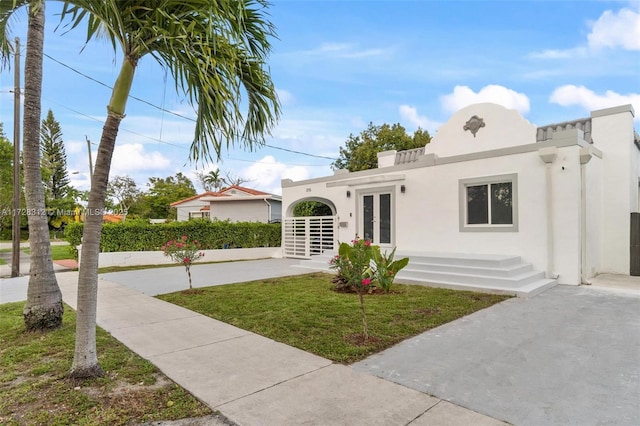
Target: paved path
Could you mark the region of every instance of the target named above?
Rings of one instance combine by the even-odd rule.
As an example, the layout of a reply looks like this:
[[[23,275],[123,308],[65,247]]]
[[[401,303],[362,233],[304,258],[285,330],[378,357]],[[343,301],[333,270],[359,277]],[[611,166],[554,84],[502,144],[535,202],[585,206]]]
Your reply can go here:
[[[603,288],[615,283],[603,282],[603,287],[571,286],[558,286],[530,299],[512,299],[420,335],[354,365],[354,371],[369,373],[520,426],[557,425],[640,425],[640,282],[639,278],[634,291]]]
[[[220,411],[225,417],[241,425],[419,425],[468,424],[492,426],[504,423],[414,390],[364,373],[359,373],[348,367],[204,316],[146,295],[136,290],[107,280],[102,274],[99,284],[97,323],[138,354],[150,360],[168,376],[212,408]],[[75,308],[77,272],[57,274],[65,302]],[[256,275],[264,261],[235,262],[240,282],[246,277]],[[273,260],[272,264],[280,266],[262,274],[278,276],[300,273],[295,267],[286,274],[288,261]],[[167,268],[148,271],[155,280],[154,274]],[[142,286],[139,280],[134,286]]]

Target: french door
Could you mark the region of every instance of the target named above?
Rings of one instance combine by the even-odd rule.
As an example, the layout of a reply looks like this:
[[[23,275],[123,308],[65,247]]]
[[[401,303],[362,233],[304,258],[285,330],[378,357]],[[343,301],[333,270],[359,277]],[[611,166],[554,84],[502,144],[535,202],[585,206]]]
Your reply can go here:
[[[392,234],[393,228],[392,223],[392,192],[382,192],[362,193],[360,199],[360,207],[361,217],[359,229],[359,235],[363,238],[369,240],[374,244],[385,245],[392,245]]]

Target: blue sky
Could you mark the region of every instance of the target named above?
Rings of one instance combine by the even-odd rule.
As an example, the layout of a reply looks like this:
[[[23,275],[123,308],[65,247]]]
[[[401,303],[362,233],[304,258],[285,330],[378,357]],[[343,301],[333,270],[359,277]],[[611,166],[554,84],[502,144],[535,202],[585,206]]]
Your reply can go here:
[[[330,164],[350,134],[358,134],[369,124],[400,123],[411,132],[420,126],[433,134],[456,110],[471,103],[491,101],[517,110],[532,123],[540,125],[587,117],[591,110],[632,103],[637,114],[636,130],[640,119],[640,1],[330,1],[274,0],[269,12],[278,32],[268,64],[283,107],[282,117],[266,144],[307,155],[266,147],[250,153],[240,147],[223,153],[221,163],[197,167],[206,171],[219,167],[223,173],[249,180],[245,186],[279,194],[281,178],[299,180],[331,174]],[[85,30],[54,31],[58,21],[58,2],[48,2],[43,83],[43,117],[50,108],[62,127],[70,171],[73,185],[88,190],[88,158],[85,137],[91,139],[94,158],[111,90],[69,69],[74,69],[110,86],[114,83],[121,61],[105,40],[91,42],[83,51]],[[188,162],[189,147],[193,137],[193,123],[131,98],[118,138],[111,175],[130,175],[143,189],[150,176],[165,177],[181,171],[192,177],[196,166]],[[172,81],[150,56],[140,61],[131,94],[161,108],[192,118],[195,114],[184,96],[176,93]],[[9,139],[13,140],[13,68],[0,72],[0,120]],[[13,35],[21,38],[24,50],[27,17],[25,12],[17,14],[12,24]]]

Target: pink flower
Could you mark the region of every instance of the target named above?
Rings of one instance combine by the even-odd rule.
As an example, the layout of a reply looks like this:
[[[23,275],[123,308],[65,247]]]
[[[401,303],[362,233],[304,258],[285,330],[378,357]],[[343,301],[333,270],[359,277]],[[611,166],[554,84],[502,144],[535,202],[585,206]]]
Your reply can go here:
[[[371,283],[371,279],[369,278],[364,278],[362,281],[362,285],[367,286]]]
[[[365,240],[365,246],[369,247],[371,244],[372,243],[368,240]]]
[[[168,241],[167,244],[167,246],[171,246],[172,245],[172,241]]]
[[[393,275],[393,271],[391,270],[389,270],[388,273],[389,275]]]
[[[183,235],[182,238],[183,241],[187,241],[188,237],[185,235]]]
[[[185,257],[183,260],[183,261],[185,264],[190,262],[190,261],[189,257]]]
[[[166,246],[162,246],[161,249],[163,252],[166,248]]]
[[[183,244],[181,243],[176,243],[176,245],[178,248],[182,248],[183,246]]]

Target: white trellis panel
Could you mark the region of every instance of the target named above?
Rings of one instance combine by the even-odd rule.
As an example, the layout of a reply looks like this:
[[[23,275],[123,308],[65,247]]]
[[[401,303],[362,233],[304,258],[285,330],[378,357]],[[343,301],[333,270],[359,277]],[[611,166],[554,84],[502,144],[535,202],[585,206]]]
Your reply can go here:
[[[284,256],[286,257],[309,258],[313,255],[321,254],[327,250],[333,250],[334,246],[334,238],[336,227],[336,216],[310,216],[308,217],[299,217],[285,218],[284,223],[284,236],[283,240]]]

